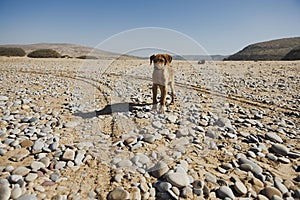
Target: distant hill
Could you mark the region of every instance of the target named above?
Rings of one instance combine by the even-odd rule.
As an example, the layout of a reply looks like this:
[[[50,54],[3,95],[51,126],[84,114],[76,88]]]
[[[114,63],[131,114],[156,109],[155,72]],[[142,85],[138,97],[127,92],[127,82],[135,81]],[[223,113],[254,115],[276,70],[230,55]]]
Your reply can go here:
[[[29,53],[38,49],[52,49],[58,52],[62,57],[83,58],[107,59],[126,58],[133,58],[135,57],[127,56],[120,56],[119,54],[113,53],[90,47],[74,44],[54,43],[37,43],[39,44],[18,45],[0,45],[0,47],[10,47],[21,48],[26,52],[27,56]]]
[[[284,59],[286,55],[294,49],[300,47],[300,37],[296,37],[292,38],[287,38],[274,40],[252,44],[246,47],[240,51],[228,57],[226,60],[280,60]],[[289,60],[297,60],[296,57],[289,57]]]
[[[298,47],[297,47],[292,50],[287,54],[286,54],[282,60],[300,60],[300,46]]]
[[[175,60],[199,60],[197,61],[202,60],[211,60],[220,61],[227,58],[229,56],[217,55],[185,55],[179,56],[177,55],[172,58]]]

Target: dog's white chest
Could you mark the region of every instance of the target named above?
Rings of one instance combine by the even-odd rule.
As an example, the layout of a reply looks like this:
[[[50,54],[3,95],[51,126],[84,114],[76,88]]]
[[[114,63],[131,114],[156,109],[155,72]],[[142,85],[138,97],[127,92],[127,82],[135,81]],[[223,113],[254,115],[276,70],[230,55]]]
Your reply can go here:
[[[165,69],[154,69],[153,74],[153,83],[160,85],[166,86],[168,83],[168,76],[166,72],[165,74]]]

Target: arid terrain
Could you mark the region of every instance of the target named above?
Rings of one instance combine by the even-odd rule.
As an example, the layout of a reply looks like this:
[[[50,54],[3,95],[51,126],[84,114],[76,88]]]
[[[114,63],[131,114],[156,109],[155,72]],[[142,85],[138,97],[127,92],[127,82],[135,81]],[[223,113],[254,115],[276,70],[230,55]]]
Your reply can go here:
[[[300,193],[300,61],[207,61],[201,65],[194,61],[173,61],[172,65],[175,70],[175,80],[176,104],[169,106],[164,115],[152,110],[151,78],[153,67],[149,65],[149,60],[100,60],[11,58],[0,56],[0,199],[137,199],[300,199]]]

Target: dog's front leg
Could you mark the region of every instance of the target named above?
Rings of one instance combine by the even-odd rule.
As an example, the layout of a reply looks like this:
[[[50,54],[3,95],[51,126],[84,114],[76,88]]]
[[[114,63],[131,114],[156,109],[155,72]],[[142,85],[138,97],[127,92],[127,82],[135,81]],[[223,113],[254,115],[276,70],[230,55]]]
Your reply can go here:
[[[152,110],[156,110],[157,108],[157,102],[158,104],[157,99],[157,95],[158,85],[157,84],[153,84],[152,88],[153,100],[153,106]]]
[[[166,105],[167,88],[167,86],[162,86],[160,85],[161,96],[160,103],[160,112],[163,113],[164,113]]]

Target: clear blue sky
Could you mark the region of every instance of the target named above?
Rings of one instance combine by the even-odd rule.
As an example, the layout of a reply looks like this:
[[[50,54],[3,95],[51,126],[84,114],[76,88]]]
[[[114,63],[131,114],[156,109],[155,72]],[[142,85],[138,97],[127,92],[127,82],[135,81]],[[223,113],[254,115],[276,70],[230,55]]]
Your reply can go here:
[[[111,36],[120,32],[135,28],[148,27],[159,27],[171,29],[181,32],[191,37],[203,46],[209,54],[221,54],[225,55],[234,53],[251,43],[286,37],[300,36],[300,0],[294,0],[172,0],[153,0],[149,1],[143,0],[110,0],[105,1],[99,0],[10,0],[0,0],[0,44],[25,44],[45,42],[66,43],[73,43],[91,46],[95,46]]]

